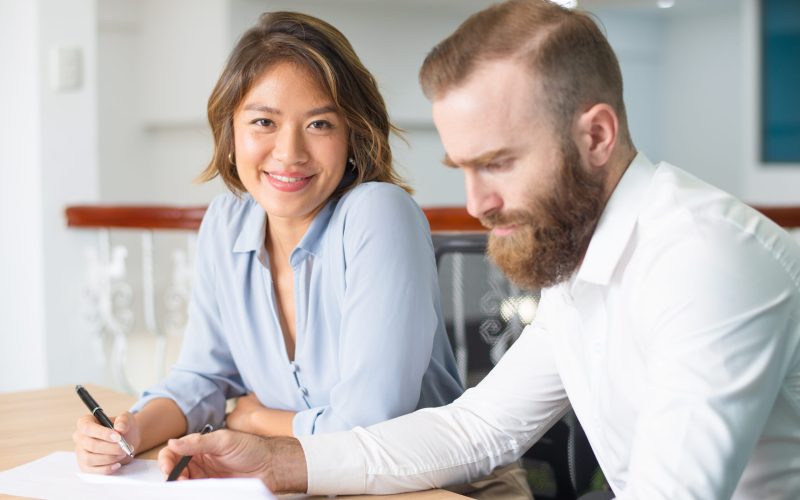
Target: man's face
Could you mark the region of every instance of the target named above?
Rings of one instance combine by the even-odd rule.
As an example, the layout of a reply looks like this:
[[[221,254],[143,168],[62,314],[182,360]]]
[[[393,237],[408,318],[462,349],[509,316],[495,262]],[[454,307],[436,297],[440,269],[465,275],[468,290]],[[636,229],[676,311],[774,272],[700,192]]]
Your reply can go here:
[[[570,131],[555,130],[529,70],[519,63],[505,60],[483,63],[466,82],[433,100],[433,117],[447,155],[444,163],[464,169],[468,211],[490,229],[488,253],[510,280],[522,288],[533,289],[551,286],[568,278],[580,264],[603,207],[605,176],[590,175],[582,164]]]

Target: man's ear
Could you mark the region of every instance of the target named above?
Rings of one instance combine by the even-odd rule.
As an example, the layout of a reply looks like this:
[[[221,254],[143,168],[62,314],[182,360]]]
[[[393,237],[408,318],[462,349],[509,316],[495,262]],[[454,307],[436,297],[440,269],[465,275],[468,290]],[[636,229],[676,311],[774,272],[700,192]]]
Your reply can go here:
[[[584,164],[592,168],[600,167],[607,164],[616,146],[618,138],[618,118],[614,109],[609,105],[600,103],[579,114],[574,124],[573,135]]]

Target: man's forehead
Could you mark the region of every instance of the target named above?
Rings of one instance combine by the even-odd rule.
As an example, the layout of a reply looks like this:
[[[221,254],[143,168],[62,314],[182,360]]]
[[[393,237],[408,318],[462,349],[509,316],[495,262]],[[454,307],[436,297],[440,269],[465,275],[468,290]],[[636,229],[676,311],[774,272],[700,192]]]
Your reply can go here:
[[[462,83],[447,90],[432,101],[433,118],[447,155],[444,160],[445,165],[468,166],[472,164],[484,164],[514,147],[521,139],[520,135],[530,135],[540,122],[530,73],[526,65],[514,60],[498,60],[483,63]]]

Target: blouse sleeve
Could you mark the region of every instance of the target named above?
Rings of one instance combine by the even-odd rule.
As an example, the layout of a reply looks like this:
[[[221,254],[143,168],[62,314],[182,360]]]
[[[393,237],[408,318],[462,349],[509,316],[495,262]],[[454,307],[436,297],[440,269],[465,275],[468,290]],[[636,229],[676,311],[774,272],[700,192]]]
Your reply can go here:
[[[224,215],[219,205],[225,200],[218,198],[209,207],[199,230],[195,268],[195,274],[184,339],[177,362],[164,380],[146,390],[131,411],[140,411],[151,399],[167,398],[175,401],[187,418],[188,432],[197,432],[207,423],[220,427],[224,419],[226,399],[244,394],[245,388],[230,352],[223,330],[215,294],[215,255],[224,250],[219,248]]]
[[[434,337],[440,322],[437,272],[429,228],[423,213],[407,193],[396,186],[376,184],[349,200],[344,239],[346,289],[342,309],[341,332],[338,353],[340,381],[332,388],[328,406],[315,407],[297,413],[293,422],[293,431],[296,436],[343,430],[368,425],[416,410],[420,397],[422,379],[430,363]]]

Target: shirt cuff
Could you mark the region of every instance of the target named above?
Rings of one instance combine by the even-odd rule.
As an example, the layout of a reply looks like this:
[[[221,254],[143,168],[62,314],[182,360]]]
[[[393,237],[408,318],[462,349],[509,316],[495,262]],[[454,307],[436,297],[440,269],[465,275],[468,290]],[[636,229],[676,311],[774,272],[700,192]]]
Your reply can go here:
[[[316,422],[319,415],[323,413],[325,407],[319,407],[300,411],[295,414],[292,423],[293,433],[295,437],[310,435],[315,433]]]
[[[307,466],[308,486],[307,494],[312,495],[345,494],[363,494],[366,489],[366,466],[360,443],[353,431],[340,432],[297,437],[304,451]]]

